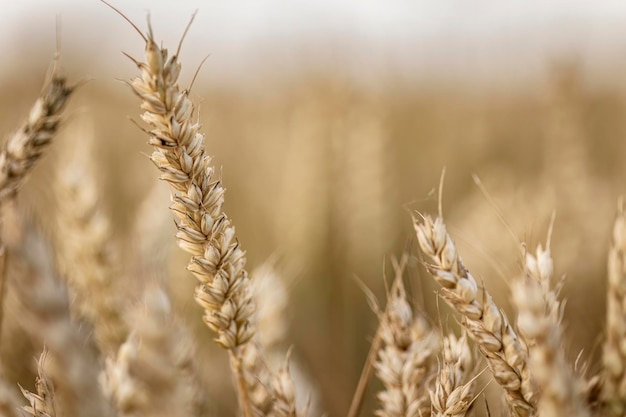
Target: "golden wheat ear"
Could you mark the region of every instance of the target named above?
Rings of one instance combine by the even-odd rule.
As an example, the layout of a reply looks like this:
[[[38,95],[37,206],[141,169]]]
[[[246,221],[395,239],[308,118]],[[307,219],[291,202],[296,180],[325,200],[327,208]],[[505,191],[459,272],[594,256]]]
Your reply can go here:
[[[73,125],[66,133],[66,139],[70,140],[63,148],[63,152],[59,157],[59,171],[54,185],[57,205],[55,250],[62,274],[74,296],[72,307],[74,315],[93,325],[97,345],[104,356],[113,356],[128,334],[123,315],[125,298],[119,287],[118,279],[121,274],[119,249],[113,239],[109,218],[104,212],[98,192],[101,188],[96,180],[95,163],[92,149],[96,134],[90,120],[83,120]]]
[[[382,346],[378,353],[378,358],[374,365],[378,378],[382,381],[384,389],[377,393],[381,408],[376,411],[377,417],[393,417],[430,415],[431,401],[429,394],[429,385],[436,370],[435,359],[440,347],[440,341],[437,333],[433,331],[425,317],[418,312],[414,312],[409,302],[403,283],[403,268],[397,267],[395,278],[388,296],[387,307],[381,321],[381,334]]]
[[[623,416],[626,412],[626,355],[624,348],[626,341],[626,304],[624,300],[626,293],[626,214],[624,208],[624,200],[622,197],[618,203],[617,213],[612,232],[612,240],[608,256],[607,331],[603,354],[603,380],[601,397],[609,413],[614,416]]]
[[[475,396],[475,379],[471,375],[475,361],[474,354],[469,346],[466,332],[458,339],[452,332],[443,339],[442,362],[438,371],[434,389],[430,391],[432,406],[432,416],[437,417],[445,417],[449,416],[464,417],[473,403]]]
[[[439,215],[434,222],[430,216],[415,216],[413,220],[418,242],[422,251],[429,261],[426,265],[427,270],[442,287],[441,294],[442,298],[461,315],[462,323],[469,335],[478,345],[486,359],[495,379],[505,389],[507,402],[513,417],[529,417],[535,413],[535,394],[530,383],[530,376],[527,366],[527,349],[514,330],[503,311],[496,305],[488,291],[480,286],[464,265],[451,237],[447,232],[443,219]]]
[[[56,64],[49,79],[45,84],[37,100],[31,109],[27,119],[8,139],[0,153],[0,203],[15,194],[21,182],[40,158],[57,132],[61,119],[61,114],[75,88],[68,83],[65,77],[60,74]]]
[[[26,120],[7,140],[0,151],[0,206],[15,195],[21,183],[45,151],[57,132],[61,119],[61,114],[75,88],[67,82],[66,78],[60,74],[58,55],[53,63],[51,73],[38,97],[30,111]],[[4,246],[0,235],[0,327],[2,322],[2,305],[4,300],[7,279],[5,275],[6,263]]]
[[[553,266],[548,240],[545,250],[540,244],[535,253],[525,253],[524,276],[515,282],[512,291],[514,304],[519,311],[518,328],[529,343],[529,367],[533,383],[540,388],[537,410],[539,416],[556,416],[589,417],[591,413],[584,399],[584,383],[575,373],[565,356],[561,326],[563,310],[559,297],[559,285],[552,284]]]
[[[141,34],[145,44],[145,62],[133,60],[142,74],[129,82],[133,90],[142,101],[141,107],[144,111],[140,118],[148,125],[148,143],[155,148],[150,158],[161,172],[160,178],[170,185],[172,192],[172,210],[178,231],[176,235],[180,247],[192,255],[188,268],[199,281],[195,291],[195,299],[204,310],[204,322],[217,333],[216,343],[229,351],[232,369],[235,374],[240,403],[245,417],[251,417],[255,415],[250,397],[251,393],[245,378],[244,350],[256,331],[252,318],[255,311],[248,274],[245,267],[246,256],[237,239],[234,226],[223,210],[225,191],[211,164],[211,158],[204,149],[204,137],[200,130],[200,125],[192,118],[196,110],[189,97],[189,92],[180,88],[178,81],[181,67],[176,54],[171,56],[154,41],[152,30],[149,24],[148,36]],[[277,388],[270,391],[274,403],[279,405]],[[284,409],[290,410],[295,409],[295,402]],[[275,412],[284,414],[283,407]]]
[[[93,348],[93,342],[78,324],[71,320],[67,286],[58,278],[51,250],[47,242],[32,222],[26,222],[22,217],[24,211],[16,210],[11,220],[12,225],[18,230],[11,240],[7,240],[7,254],[12,262],[20,262],[27,271],[20,279],[13,279],[9,282],[19,301],[19,314],[16,318],[38,344],[47,346],[48,352],[42,366],[48,379],[54,388],[54,407],[58,416],[77,417],[113,417],[113,410],[103,396],[98,383],[98,377],[101,370],[101,365]]]

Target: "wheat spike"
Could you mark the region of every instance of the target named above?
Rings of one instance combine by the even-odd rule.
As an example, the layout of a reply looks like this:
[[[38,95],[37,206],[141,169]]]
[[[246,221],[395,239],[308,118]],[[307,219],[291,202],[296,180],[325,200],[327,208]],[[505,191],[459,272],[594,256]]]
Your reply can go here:
[[[378,417],[409,417],[430,416],[431,405],[428,393],[428,384],[435,369],[434,358],[439,346],[438,336],[431,329],[425,317],[413,312],[407,298],[406,292],[402,283],[402,275],[398,274],[388,301],[387,311],[383,316],[381,326],[381,336],[384,346],[379,352],[375,366],[378,378],[383,382],[384,390],[380,391],[377,395],[382,407],[375,412]]]
[[[562,309],[558,296],[559,288],[553,288],[551,282],[553,267],[549,246],[545,249],[539,244],[535,255],[527,253],[525,258],[524,277],[515,282],[512,290],[514,303],[519,312],[518,327],[529,343],[529,366],[533,380],[540,389],[537,411],[539,416],[586,417],[592,416],[583,399],[584,384],[574,373],[565,356],[561,329]]]
[[[172,317],[172,312],[169,300],[163,291],[153,288],[145,291],[144,302],[135,307],[131,316],[132,331],[125,343],[121,346],[115,358],[108,358],[103,383],[106,392],[121,416],[143,416],[200,415],[201,408],[198,404],[197,382],[189,368],[193,358],[192,342],[186,333]]]
[[[624,301],[626,294],[626,215],[624,209],[624,202],[621,198],[618,204],[618,212],[613,226],[612,241],[608,256],[608,283],[607,306],[607,336],[604,344],[603,359],[603,374],[602,397],[610,413],[616,416],[623,416],[626,412],[626,354],[624,348],[626,337],[626,305]]]
[[[481,352],[485,357],[495,379],[505,390],[510,411],[514,417],[527,417],[535,412],[534,395],[530,382],[530,376],[527,369],[527,349],[517,335],[504,314],[496,305],[487,290],[479,286],[475,279],[464,266],[453,241],[447,232],[443,219],[439,216],[434,222],[428,215],[421,220],[414,218],[414,225],[420,247],[431,263],[426,264],[427,269],[442,287],[441,295],[462,317],[462,323],[470,335],[476,342]]]
[[[61,113],[75,88],[67,84],[66,79],[58,73],[56,64],[50,78],[45,84],[38,98],[30,111],[28,118],[18,130],[10,136],[0,153],[0,202],[14,195],[23,179],[28,173],[49,145],[59,126]]]
[[[469,377],[474,361],[473,354],[469,347],[465,333],[459,339],[452,333],[444,338],[442,351],[443,361],[438,372],[434,390],[430,391],[433,413],[434,417],[464,417],[472,403],[474,396],[474,381]]]

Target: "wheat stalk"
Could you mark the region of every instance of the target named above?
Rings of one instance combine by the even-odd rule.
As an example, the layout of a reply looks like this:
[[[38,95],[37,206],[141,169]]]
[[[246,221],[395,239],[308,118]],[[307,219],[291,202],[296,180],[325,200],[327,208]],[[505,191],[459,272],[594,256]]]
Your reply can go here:
[[[57,131],[61,118],[61,113],[75,87],[68,85],[66,79],[59,74],[58,56],[54,62],[51,74],[30,111],[28,118],[8,139],[0,152],[0,204],[15,195],[21,182],[41,156],[48,146]],[[6,288],[5,268],[6,264],[4,243],[0,239],[0,330],[3,317],[3,304]]]
[[[539,416],[587,417],[592,416],[583,399],[584,384],[574,373],[566,359],[563,350],[563,341],[561,329],[562,307],[558,298],[559,288],[552,288],[551,281],[553,265],[548,245],[544,250],[539,244],[535,256],[528,252],[525,258],[524,277],[513,284],[513,301],[519,312],[518,325],[520,331],[529,343],[529,366],[534,382],[540,389],[537,411]]]
[[[168,416],[180,414],[188,416],[199,415],[202,407],[198,405],[198,395],[197,382],[189,368],[193,358],[192,342],[172,317],[171,305],[165,293],[158,289],[149,289],[145,291],[144,302],[137,306],[131,315],[132,331],[128,338],[120,348],[115,358],[108,358],[103,383],[107,395],[112,401],[121,416]]]
[[[71,132],[72,145],[67,147],[69,162],[63,163],[55,185],[58,204],[56,219],[58,223],[55,249],[66,280],[76,294],[76,299],[72,306],[94,326],[95,338],[102,352],[108,356],[114,354],[126,337],[127,330],[123,315],[123,298],[119,294],[115,279],[120,268],[116,268],[119,258],[112,241],[109,219],[103,212],[97,193],[98,186],[95,182],[91,152],[94,131],[88,128],[82,127]]]
[[[624,301],[626,294],[626,215],[624,209],[624,200],[620,199],[612,233],[612,242],[609,250],[608,259],[607,329],[607,334],[603,354],[603,374],[602,397],[607,406],[608,410],[612,415],[621,416],[626,412],[626,353],[624,349],[626,338],[626,305]]]
[[[177,236],[180,247],[193,255],[188,268],[200,282],[196,289],[195,299],[205,310],[204,320],[209,327],[218,333],[216,342],[226,349],[233,351],[250,340],[255,331],[249,322],[254,310],[249,289],[248,275],[245,269],[246,258],[235,236],[235,228],[222,209],[224,201],[224,190],[219,180],[214,178],[215,170],[204,148],[204,136],[199,131],[200,125],[192,120],[194,106],[188,97],[189,91],[179,89],[178,80],[180,65],[177,60],[178,53],[168,57],[168,51],[157,46],[150,28],[146,42],[146,63],[134,61],[141,72],[141,77],[134,78],[130,85],[142,101],[141,108],[146,111],[140,116],[150,127],[148,143],[154,147],[151,159],[162,173],[160,178],[169,183],[174,193],[171,209],[175,217],[178,230]]]
[[[45,372],[54,387],[55,397],[55,407],[57,415],[65,417],[111,417],[114,413],[100,391],[97,381],[100,370],[98,359],[92,350],[88,349],[91,342],[78,326],[70,317],[67,289],[57,277],[49,247],[37,230],[30,224],[24,225],[18,213],[14,213],[12,224],[22,232],[15,235],[13,240],[7,240],[8,255],[13,259],[22,263],[29,272],[19,279],[11,281],[21,305],[19,319],[23,327],[27,329],[33,338],[46,346],[50,350],[44,362]]]
[[[453,241],[447,232],[443,220],[439,215],[434,222],[428,215],[420,219],[414,217],[414,225],[420,247],[431,262],[425,266],[442,288],[441,295],[462,317],[462,324],[478,345],[480,351],[484,355],[496,381],[505,389],[507,402],[513,417],[527,417],[535,412],[534,395],[530,382],[530,377],[527,367],[527,349],[517,335],[504,314],[497,306],[486,289],[479,286],[475,279],[464,266]]]
[[[59,74],[57,62],[55,62],[50,78],[45,84],[38,98],[30,111],[28,118],[18,130],[10,136],[0,153],[0,203],[15,194],[22,180],[28,173],[49,145],[59,126],[61,113],[75,88],[67,84],[66,78]]]
[[[180,89],[178,82],[181,67],[178,61],[179,51],[186,32],[182,37],[176,53],[170,56],[167,50],[156,45],[150,25],[146,36],[117,10],[111,6],[133,26],[145,41],[145,63],[132,59],[141,72],[141,76],[133,79],[130,84],[133,90],[142,100],[141,108],[146,111],[140,116],[149,126],[149,144],[155,148],[150,158],[161,172],[160,178],[170,184],[173,193],[171,209],[176,221],[178,245],[192,255],[188,268],[199,281],[195,293],[195,299],[204,309],[204,322],[217,333],[216,342],[230,352],[231,366],[235,374],[240,403],[245,417],[252,417],[254,413],[246,384],[243,348],[254,336],[255,328],[251,322],[255,309],[251,299],[251,291],[248,274],[245,268],[246,257],[237,240],[233,224],[223,211],[224,190],[219,179],[215,179],[215,170],[211,163],[211,158],[205,151],[203,134],[199,132],[200,124],[192,120],[195,110],[189,98],[189,91]]]
[[[381,403],[381,408],[375,412],[378,417],[416,417],[420,416],[429,417],[431,408],[430,399],[428,392],[428,384],[431,379],[431,374],[434,370],[434,356],[438,348],[438,337],[431,329],[425,317],[413,312],[407,299],[407,295],[402,282],[402,274],[398,273],[390,295],[386,314],[382,317],[381,328],[381,338],[384,344],[378,355],[378,359],[375,365],[378,378],[383,382],[384,390],[380,391],[377,396]]]

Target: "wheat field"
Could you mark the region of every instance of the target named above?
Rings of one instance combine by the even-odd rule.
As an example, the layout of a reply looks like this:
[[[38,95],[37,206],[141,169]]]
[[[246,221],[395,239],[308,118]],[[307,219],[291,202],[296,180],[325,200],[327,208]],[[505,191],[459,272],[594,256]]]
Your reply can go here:
[[[183,60],[186,30],[194,31],[194,22],[180,22],[182,37],[162,43],[158,29],[101,4],[128,34],[126,67],[105,80],[89,78],[62,48],[44,66],[1,80],[0,123],[5,138],[0,155],[0,416],[277,416],[622,416],[626,414],[626,218],[623,203],[626,94],[618,88],[603,88],[590,83],[579,61],[565,57],[546,66],[545,78],[529,87],[504,91],[454,83],[412,82],[391,77],[374,86],[317,70],[240,85],[208,81],[197,63]]]

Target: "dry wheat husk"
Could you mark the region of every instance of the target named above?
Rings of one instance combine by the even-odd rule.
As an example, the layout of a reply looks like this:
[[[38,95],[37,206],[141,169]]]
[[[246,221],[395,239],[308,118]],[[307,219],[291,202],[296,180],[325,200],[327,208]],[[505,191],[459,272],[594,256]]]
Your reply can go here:
[[[45,347],[39,358],[37,368],[38,374],[36,380],[36,393],[31,392],[22,388],[22,393],[29,403],[29,405],[21,407],[25,412],[35,417],[56,417],[62,414],[57,413],[55,401],[55,390],[52,382],[48,377],[44,368],[45,363],[48,353]]]
[[[123,315],[124,307],[124,296],[119,291],[116,280],[119,274],[119,256],[113,241],[109,218],[103,212],[94,171],[94,162],[92,153],[93,129],[83,125],[70,131],[71,144],[65,147],[67,162],[62,163],[55,185],[57,208],[56,254],[65,279],[75,295],[72,305],[73,312],[93,325],[96,343],[105,356],[112,356],[127,336],[127,330]]]

